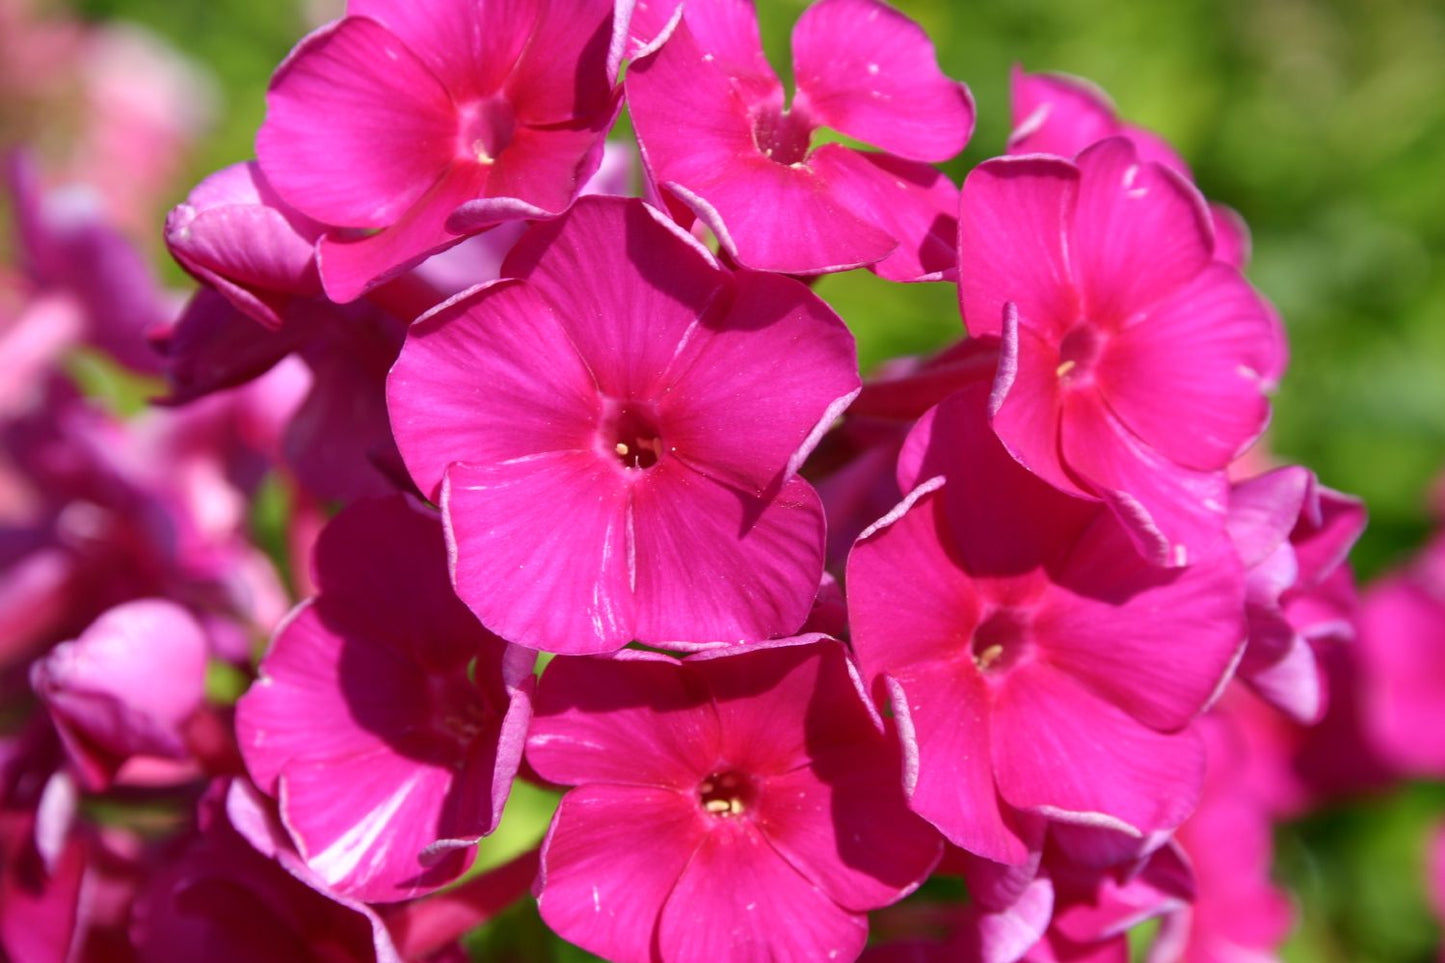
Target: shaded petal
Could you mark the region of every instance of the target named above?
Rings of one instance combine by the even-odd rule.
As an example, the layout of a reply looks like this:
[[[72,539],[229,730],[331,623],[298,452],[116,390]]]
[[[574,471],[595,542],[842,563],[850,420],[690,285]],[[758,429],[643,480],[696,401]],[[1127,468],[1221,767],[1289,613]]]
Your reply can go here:
[[[970,659],[965,658],[907,667],[888,680],[893,707],[905,748],[905,782],[910,808],[934,825],[955,845],[994,862],[1018,865],[1032,858],[1026,825],[1004,805],[997,792],[989,742],[999,737],[991,718],[990,689]]]
[[[655,935],[669,895],[706,836],[703,816],[692,801],[670,790],[590,784],[571,791],[562,800],[543,848],[542,869],[537,885],[539,913],[549,926],[567,940],[619,963],[645,963],[652,960]],[[730,888],[737,878],[713,880]],[[697,926],[697,917],[689,914],[688,924]]]
[[[617,660],[559,657],[549,662],[538,690],[535,715],[527,742],[527,760],[545,780],[574,786],[591,782],[658,787],[692,794],[721,753],[720,730],[705,687],[671,660]]]
[[[1066,233],[1079,188],[1079,170],[1064,160],[1040,156],[990,159],[974,168],[965,180],[961,195],[959,293],[966,326],[971,336],[1001,333],[1005,302],[1017,304],[1021,323],[1049,336],[1058,336],[1077,318],[1078,306],[1066,253]]]
[[[1016,666],[996,689],[992,730],[992,756],[1001,795],[1012,805],[1041,812],[1050,817],[1147,833],[1176,827],[1190,814],[1198,797],[1204,770],[1203,745],[1192,728],[1176,735],[1162,735],[1138,723],[1121,710],[1099,699],[1060,671],[1036,662]]]
[[[1212,260],[1213,242],[1211,222],[1201,194],[1184,177],[1161,165],[1141,159],[1132,142],[1116,136],[1087,149],[1076,158],[1080,176],[1078,197],[1069,238],[1069,257],[1076,281],[1084,294],[1084,309],[1091,320],[1102,325],[1118,325],[1193,279]]]
[[[789,863],[845,908],[867,911],[897,901],[921,883],[940,856],[942,841],[934,829],[908,810],[903,792],[900,751],[877,734],[876,739],[837,750],[810,768],[806,766],[768,780],[760,797],[756,821],[764,836]]]
[[[218,390],[234,387],[257,378],[300,345],[306,332],[306,324],[287,325],[278,330],[268,330],[237,308],[232,300],[209,288],[202,287],[196,291],[173,326],[158,338],[159,349],[165,358],[165,377],[170,390],[166,401],[183,404]]]
[[[1227,544],[1216,544],[1209,552],[1196,555],[1188,567],[1173,570],[1156,568],[1134,551],[1126,531],[1110,513],[1101,513],[1095,523],[1075,544],[1034,613],[1033,636],[1048,662],[1069,674],[1146,725],[1163,731],[1180,729],[1203,708],[1233,666],[1245,638],[1243,619],[1244,584],[1242,568]]]
[[[681,875],[664,908],[656,939],[663,959],[854,959],[862,951],[867,932],[866,917],[841,909],[822,889],[806,880],[773,850],[761,834],[744,819],[715,822]]]
[[[352,227],[383,227],[398,218],[427,192],[455,155],[458,127],[449,93],[403,41],[376,21],[353,16],[318,30],[302,41],[271,79],[266,119],[257,135],[257,156],[267,179],[288,204],[319,221]]]
[[[743,650],[719,649],[688,659],[687,666],[700,677],[712,695],[722,733],[721,756],[736,768],[762,776],[782,774],[805,767],[827,753],[849,754],[868,743],[882,744],[883,737],[874,716],[865,705],[841,644],[828,638],[805,644],[778,644],[765,648]]]
[[[407,468],[424,493],[435,499],[447,466],[457,461],[485,464],[552,451],[590,451],[601,409],[593,376],[568,337],[564,324],[545,297],[531,284],[506,279],[462,294],[415,323],[387,380],[387,401],[391,424]]]
[[[1270,331],[1275,322],[1257,294],[1235,269],[1217,263],[1152,307],[1111,340],[1097,362],[1097,383],[1115,414],[1147,444],[1176,463],[1200,470],[1222,469],[1264,429],[1270,411],[1259,373],[1275,365],[1267,356],[1273,341]]]
[[[902,667],[939,660],[967,659],[971,635],[981,616],[978,591],[950,542],[941,506],[942,494],[926,487],[911,494],[895,510],[861,536],[849,556],[846,581],[852,641],[864,675],[872,684],[883,673],[895,674]]]
[[[808,164],[824,181],[842,206],[898,240],[898,248],[884,259],[870,265],[870,269],[885,279],[906,282],[956,278],[959,191],[946,175],[931,166],[879,153],[855,151],[837,144],[823,144],[809,155]]]
[[[447,218],[461,205],[479,196],[488,188],[489,168],[473,163],[454,163],[440,170],[440,177],[416,202],[380,231],[366,236],[348,237],[332,232],[324,236],[318,245],[317,262],[327,297],[338,303],[350,302],[377,285],[396,277],[436,253],[460,242],[464,238],[446,229]]]
[[[489,169],[484,200],[468,200],[455,208],[445,223],[448,230],[460,233],[471,233],[516,219],[555,216],[565,210],[600,163],[606,125],[544,128],[517,128],[511,141]],[[512,198],[522,203],[506,205]]]
[[[680,349],[724,284],[725,276],[707,252],[640,199],[584,197],[559,219],[535,226],[516,245],[503,264],[503,276],[527,279],[552,307],[557,325],[591,372],[598,390],[616,399],[653,398]],[[532,351],[520,351],[530,367],[536,365]],[[613,252],[615,256],[601,258],[598,252]]]
[[[735,274],[731,301],[725,312],[709,312],[687,335],[669,369],[660,407],[664,445],[695,469],[718,480],[760,495],[796,471],[821,435],[860,387],[853,336],[828,305],[794,279],[746,271]]]
[[[1228,479],[1223,471],[1203,472],[1176,465],[1143,443],[1122,426],[1095,391],[1081,390],[1067,393],[1062,432],[1062,449],[1067,466],[1112,508],[1131,533],[1140,552],[1158,564],[1177,567],[1191,563],[1192,556],[1214,542],[1223,529],[1228,499]]]
[[[421,851],[443,835],[438,825],[439,801],[448,794],[454,774],[449,769],[418,764],[380,746],[370,753],[289,765],[278,783],[282,815],[307,865],[336,893],[371,902],[407,899],[432,890],[456,877],[465,867],[467,854],[455,849],[438,861],[421,862]]]
[[[808,7],[795,25],[792,40],[798,94],[794,109],[802,109],[828,127],[907,159],[938,163],[952,157],[964,148],[973,130],[974,105],[967,87],[946,77],[938,67],[934,47],[925,31],[915,22],[879,0],[823,0]]]
[[[613,88],[608,76],[609,47],[612,40],[614,0],[556,0],[542,5],[527,46],[506,81],[504,89],[520,123],[531,125],[553,125],[589,116],[598,123],[596,133],[600,139],[614,112]],[[493,28],[489,18],[486,32]]]
[[[634,603],[630,589],[626,486],[615,463],[610,464],[590,452],[556,452],[490,466],[455,464],[447,472],[441,499],[452,555],[453,584],[458,594],[488,628],[510,641],[532,648],[570,654],[614,651],[634,638]]]
[[[763,500],[740,492],[666,458],[634,485],[630,529],[634,541],[633,572],[636,594],[635,638],[642,642],[665,643],[741,642],[787,635],[797,630],[807,618],[823,567],[824,520],[821,504],[811,486],[799,479],[789,480],[775,497]]]
[[[1073,495],[1087,496],[1091,494],[1071,476],[1062,459],[1061,443],[1063,408],[1063,392],[1058,374],[1059,354],[1057,345],[1042,338],[1030,326],[1020,323],[1016,309],[1010,304],[1005,306],[1003,336],[997,373],[989,400],[990,424],[1004,446],[1019,463],[1061,491]]]
[[[941,494],[954,547],[972,577],[1021,575],[1053,560],[1102,512],[1098,503],[1069,497],[1018,463],[1000,443],[986,420],[986,389],[980,384],[956,392],[919,420],[908,439],[899,463],[911,460],[911,451],[923,447],[918,474],[924,478],[942,474],[948,481]]]

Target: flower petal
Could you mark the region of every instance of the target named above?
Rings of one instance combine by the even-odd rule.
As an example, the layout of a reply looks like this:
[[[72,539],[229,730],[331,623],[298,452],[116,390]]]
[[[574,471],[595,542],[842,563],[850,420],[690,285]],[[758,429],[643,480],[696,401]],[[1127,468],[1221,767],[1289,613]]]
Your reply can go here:
[[[635,609],[630,585],[626,487],[615,464],[609,464],[589,452],[552,452],[489,466],[455,464],[447,471],[441,499],[452,556],[453,586],[486,627],[504,638],[526,647],[568,654],[581,654],[614,651],[641,634],[634,631]]]
[[[919,25],[880,0],[822,0],[806,9],[795,26],[792,40],[797,90],[795,109],[800,106],[824,125],[904,158],[924,162],[943,162],[962,150],[972,133],[975,108],[967,87],[946,77],[939,69],[931,40]]]
[[[274,75],[268,95],[268,114],[257,136],[257,156],[267,179],[288,204],[319,221],[351,227],[384,227],[399,217],[430,189],[455,155],[458,127],[449,92],[401,39],[374,20],[353,16],[318,30],[302,41]]]

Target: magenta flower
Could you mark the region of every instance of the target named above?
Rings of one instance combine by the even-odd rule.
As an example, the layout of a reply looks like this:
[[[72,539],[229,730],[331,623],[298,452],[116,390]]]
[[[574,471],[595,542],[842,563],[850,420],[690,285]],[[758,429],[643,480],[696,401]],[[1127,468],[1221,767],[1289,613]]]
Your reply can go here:
[[[244,162],[217,171],[201,182],[167,217],[165,231],[166,245],[178,262],[204,284],[210,285],[248,316],[272,329],[282,326],[282,316],[292,299],[318,297],[322,292],[315,259],[315,244],[325,227],[286,205],[269,185],[256,162]]]
[[[1311,471],[1297,466],[1278,469],[1233,485],[1227,527],[1246,569],[1249,645],[1237,671],[1260,695],[1304,724],[1316,722],[1325,711],[1325,676],[1315,657],[1315,646],[1354,638],[1354,586],[1344,559],[1364,528],[1366,514],[1362,502],[1320,485]]]
[[[396,0],[350,0],[347,17],[318,30],[302,41],[274,75],[268,96],[268,115],[257,136],[257,156],[266,178],[285,202],[329,228],[317,247],[321,273],[329,297],[343,303],[468,235],[512,219],[552,216],[564,210],[600,161],[603,137],[617,111],[612,4],[603,0],[564,4],[530,2],[503,4],[456,0],[418,5]]]
[[[1165,139],[1147,129],[1121,121],[1107,94],[1084,79],[1054,73],[1027,74],[1016,65],[1011,74],[1011,91],[1013,127],[1008,146],[1009,154],[1047,153],[1071,159],[1090,146],[1109,137],[1123,136],[1133,144],[1142,161],[1159,163],[1193,181],[1189,166]],[[1250,239],[1247,225],[1237,212],[1221,204],[1210,203],[1209,211],[1215,235],[1214,258],[1241,269],[1250,257]]]
[[[1445,775],[1445,593],[1441,576],[1445,559],[1445,541],[1438,541],[1427,548],[1410,568],[1374,583],[1361,600],[1357,654],[1361,719],[1368,742],[1398,774],[1435,779]]]
[[[1229,487],[1222,469],[1261,432],[1270,411],[1265,392],[1282,364],[1274,315],[1236,269],[1213,260],[1213,239],[1203,200],[1195,189],[1171,169],[1140,159],[1128,140],[1113,137],[1082,152],[1075,162],[1037,155],[994,159],[974,168],[964,187],[961,214],[961,305],[970,335],[1003,335],[1002,359],[989,409],[992,425],[1014,458],[1064,492],[1104,500],[1125,521],[1141,550],[1160,564],[1183,565],[1222,531]]]
[[[657,188],[710,227],[733,260],[753,269],[810,275],[871,264],[880,275],[895,280],[934,280],[955,267],[947,239],[958,207],[955,187],[928,163],[947,160],[965,147],[974,125],[973,101],[965,85],[946,78],[937,67],[932,44],[917,24],[878,0],[824,0],[805,10],[792,35],[797,90],[791,102],[763,54],[754,10],[739,0],[706,0],[684,4],[682,19],[655,41],[661,46],[631,64],[626,81],[629,109],[648,170]],[[812,145],[813,133],[824,126],[879,147],[887,153],[860,152],[837,144]],[[637,15],[651,26],[658,18]]]
[[[1152,962],[1270,959],[1287,936],[1294,914],[1289,897],[1270,881],[1270,868],[1274,858],[1271,817],[1247,780],[1247,749],[1229,717],[1212,713],[1198,722],[1208,747],[1208,771],[1198,809],[1174,836],[1185,854],[1195,880],[1193,899],[1168,916],[1147,959]]]
[[[100,617],[76,639],[57,646],[30,668],[32,686],[48,708],[71,761],[86,789],[105,789],[123,762],[135,754],[185,759],[184,725],[203,703],[208,642],[200,626],[184,608],[162,599],[144,599],[117,606]]]
[[[763,639],[797,631],[807,615],[822,571],[823,519],[816,493],[794,474],[821,433],[859,389],[853,339],[835,314],[798,282],[772,275],[722,270],[707,252],[641,201],[584,197],[562,218],[534,228],[507,259],[502,280],[457,297],[414,324],[388,382],[388,405],[400,452],[420,490],[443,504],[456,591],[490,629],[524,646],[566,653],[612,652],[632,640],[682,645]]]
[[[284,832],[250,785],[216,781],[201,800],[197,830],[148,877],[135,905],[130,935],[141,959],[163,963],[186,963],[200,958],[225,963],[249,963],[256,960],[286,960],[301,963],[400,963],[401,959],[380,917],[367,905],[331,892],[302,865],[285,842]]]
[[[278,799],[281,815],[306,865],[335,892],[371,902],[409,898],[448,882],[465,867],[468,846],[495,828],[520,760],[530,707],[532,653],[509,645],[483,629],[450,590],[441,524],[434,514],[402,497],[356,502],[325,528],[316,545],[313,565],[320,592],[283,623],[260,667],[261,678],[238,703],[237,735],[246,764],[257,785]]]
[[[564,796],[544,845],[537,897],[542,916],[559,934],[587,949],[618,961],[721,959],[852,959],[862,950],[867,930],[865,911],[893,902],[917,886],[939,858],[939,837],[907,811],[901,792],[903,760],[861,692],[841,644],[816,637],[698,655],[679,663],[665,656],[628,652],[614,660],[558,658],[548,666],[539,689],[538,711],[528,743],[528,760],[544,779],[576,787]]]
[[[960,847],[995,862],[1020,863],[1028,857],[1028,823],[1039,816],[1116,830],[1136,838],[1177,826],[1192,809],[1203,771],[1199,738],[1184,728],[1221,685],[1243,645],[1242,574],[1228,543],[1220,539],[1190,567],[1175,571],[1153,567],[1131,550],[1124,528],[1103,508],[1059,493],[1012,461],[986,426],[982,388],[955,394],[919,423],[900,459],[900,481],[906,490],[926,478],[896,510],[863,535],[849,558],[847,582],[852,639],[866,680],[889,693],[910,760],[909,804]]]

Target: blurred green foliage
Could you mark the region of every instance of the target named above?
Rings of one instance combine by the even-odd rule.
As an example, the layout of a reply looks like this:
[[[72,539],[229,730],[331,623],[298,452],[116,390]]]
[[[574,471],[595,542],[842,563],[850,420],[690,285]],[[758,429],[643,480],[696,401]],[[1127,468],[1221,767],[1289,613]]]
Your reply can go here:
[[[1002,151],[1009,126],[1008,71],[1012,65],[1084,75],[1111,92],[1125,117],[1160,131],[1190,160],[1204,193],[1241,211],[1254,232],[1253,279],[1278,307],[1290,331],[1293,361],[1276,403],[1269,444],[1281,459],[1311,465],[1326,483],[1366,498],[1373,521],[1354,558],[1367,578],[1404,559],[1426,536],[1424,492],[1445,461],[1445,12],[1440,0],[1176,0],[1168,4],[1102,0],[898,0],[933,36],[946,71],[970,84],[979,105],[978,129],[967,153],[946,168],[959,179],[973,163]],[[1335,810],[1291,828],[1281,838],[1282,866],[1304,901],[1306,921],[1288,953],[1290,960],[1431,960],[1438,933],[1423,907],[1418,875],[1423,828],[1445,810],[1441,787],[1418,787],[1405,795]],[[305,29],[297,6],[249,0],[79,0],[80,11],[92,18],[122,17],[147,24],[215,73],[223,95],[217,128],[196,156],[189,182],[175,185],[175,200],[209,170],[250,156],[269,74]],[[926,351],[962,333],[952,289],[943,285],[899,286],[858,272],[824,279],[817,288],[855,328],[865,368],[895,354]],[[528,905],[478,935],[473,949],[504,959],[559,958]],[[788,75],[788,32],[803,0],[762,0],[765,42],[774,64]]]

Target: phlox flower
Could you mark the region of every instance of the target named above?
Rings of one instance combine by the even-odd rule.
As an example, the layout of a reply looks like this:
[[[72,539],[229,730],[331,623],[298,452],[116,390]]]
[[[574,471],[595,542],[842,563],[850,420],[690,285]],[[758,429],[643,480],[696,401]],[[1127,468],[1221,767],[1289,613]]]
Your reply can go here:
[[[332,892],[300,862],[287,842],[284,830],[253,788],[241,781],[229,784],[218,779],[201,799],[195,830],[180,840],[147,880],[136,902],[129,933],[141,959],[158,963],[189,963],[200,958],[225,963],[250,963],[257,960],[285,960],[305,963],[400,963],[401,958],[380,917],[368,905]]]
[[[1251,639],[1237,673],[1262,696],[1303,723],[1316,722],[1325,711],[1325,677],[1315,658],[1315,646],[1354,638],[1354,585],[1344,559],[1365,526],[1365,509],[1360,501],[1320,485],[1311,471],[1292,465],[1234,484],[1230,496],[1228,530],[1246,568],[1246,609]]]
[[[1198,809],[1175,834],[1175,841],[1186,857],[1195,882],[1193,898],[1168,916],[1146,958],[1151,963],[1194,963],[1271,958],[1288,934],[1294,913],[1289,897],[1269,880],[1273,858],[1273,828],[1269,812],[1246,776],[1248,748],[1230,716],[1213,712],[1198,721],[1208,749],[1208,769]]]
[[[954,255],[947,247],[957,208],[956,188],[929,163],[949,159],[963,149],[972,131],[975,110],[967,87],[942,75],[927,35],[913,22],[879,0],[823,0],[806,9],[792,33],[796,92],[789,104],[782,84],[763,56],[755,11],[747,0],[699,0],[682,4],[681,19],[661,28],[661,36],[646,37],[675,3],[639,4],[632,31],[650,41],[629,68],[626,84],[629,109],[648,171],[659,191],[709,226],[731,258],[752,269],[813,275],[867,265],[891,280],[933,280],[953,271]],[[883,153],[859,151],[834,143],[814,145],[814,133],[825,126],[881,148]]]
[[[618,108],[612,3],[606,1],[501,3],[454,0],[419,5],[400,0],[351,0],[345,17],[305,37],[272,78],[266,119],[257,135],[257,158],[267,180],[290,206],[328,227],[317,246],[321,276],[329,297],[343,303],[469,235],[512,219],[553,216],[565,209],[601,160],[602,140]]]
[[[184,608],[162,599],[142,599],[123,604],[106,612],[74,640],[60,643],[30,667],[32,687],[47,707],[72,764],[86,789],[105,789],[123,762],[135,754],[181,759],[187,756],[184,727],[203,702],[208,641],[202,628]]]
[[[921,420],[903,449],[898,472],[909,498],[861,537],[848,560],[847,583],[852,641],[865,679],[890,698],[910,761],[907,787],[911,806],[969,853],[1012,865],[1028,859],[1030,824],[1042,816],[1141,838],[1176,827],[1190,812],[1201,783],[1203,760],[1199,738],[1185,727],[1222,684],[1244,644],[1242,571],[1222,537],[1185,570],[1153,567],[1132,550],[1124,529],[1104,507],[1060,493],[1014,462],[988,429],[982,387],[956,393]]]
[[[1073,161],[1042,155],[1011,156],[987,161],[970,173],[963,190],[960,220],[960,301],[969,334],[1002,336],[1002,358],[989,407],[991,424],[1014,458],[1064,492],[1104,500],[1127,523],[1138,548],[1159,564],[1182,566],[1222,531],[1228,499],[1227,464],[1263,430],[1270,410],[1264,393],[1282,365],[1276,317],[1236,269],[1215,260],[1209,217],[1198,192],[1174,170],[1140,158],[1130,141],[1115,136],[1086,149]]]
[[[835,314],[800,283],[780,276],[723,270],[707,251],[642,201],[584,197],[562,218],[534,227],[506,259],[502,280],[457,296],[414,324],[387,383],[388,408],[401,455],[420,490],[443,505],[456,591],[490,629],[521,645],[564,653],[612,652],[632,640],[682,646],[761,639],[794,633],[806,618],[822,573],[823,517],[815,491],[794,474],[821,433],[859,389],[853,338]]]
[[[1368,742],[1385,762],[1399,774],[1413,777],[1437,778],[1445,775],[1445,576],[1445,541],[1438,538],[1406,568],[1374,583],[1361,599],[1357,647],[1360,721]]]
[[[563,797],[544,845],[537,891],[541,916],[563,937],[615,961],[727,959],[854,959],[867,936],[866,911],[895,901],[918,885],[939,857],[939,837],[906,809],[901,791],[903,759],[862,693],[840,642],[814,637],[695,655],[683,661],[630,651],[612,660],[561,657],[550,662],[539,687],[537,714],[528,742],[527,759],[543,778],[574,787]]]
[[[1026,73],[1016,65],[1011,74],[1012,131],[1008,143],[1009,154],[1047,153],[1071,159],[1097,141],[1122,135],[1132,143],[1143,161],[1160,163],[1193,180],[1189,166],[1167,141],[1151,130],[1122,121],[1107,95],[1088,81],[1067,75],[1052,73]],[[1210,203],[1209,211],[1215,236],[1214,258],[1236,267],[1243,267],[1250,255],[1250,239],[1247,226],[1238,213],[1221,204]]]
[[[532,653],[507,644],[484,629],[450,591],[441,524],[434,514],[403,496],[355,502],[324,529],[315,546],[314,567],[320,594],[297,609],[279,629],[260,665],[260,678],[237,705],[237,737],[249,771],[259,787],[277,798],[280,814],[305,864],[335,892],[371,902],[408,898],[452,880],[465,866],[468,846],[496,827],[518,765],[530,710]]]

